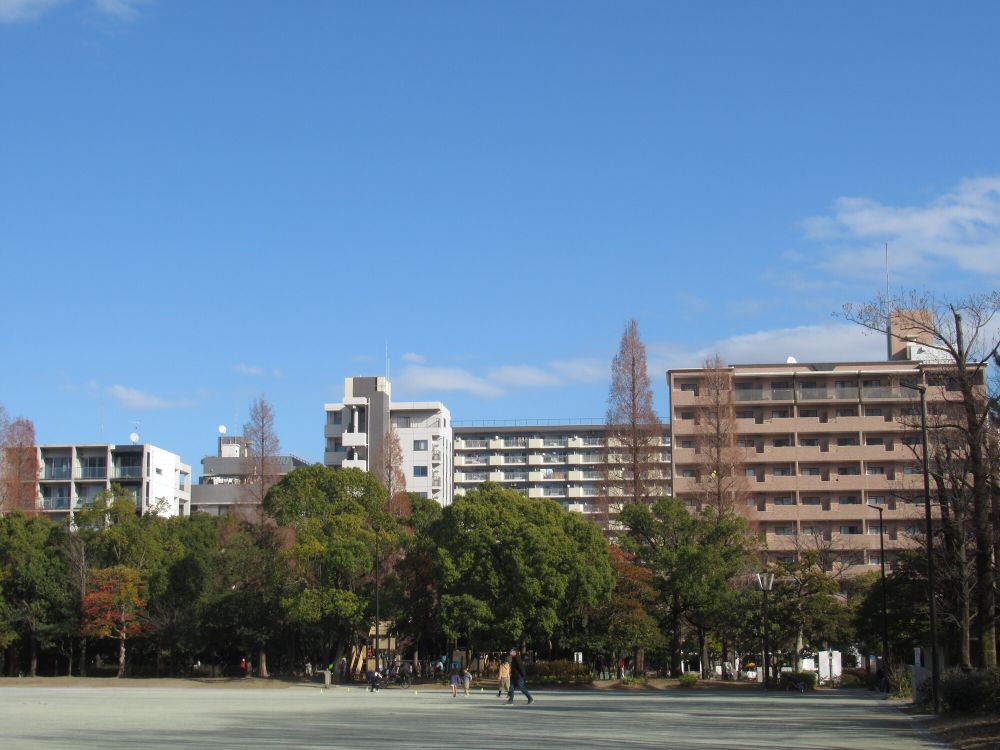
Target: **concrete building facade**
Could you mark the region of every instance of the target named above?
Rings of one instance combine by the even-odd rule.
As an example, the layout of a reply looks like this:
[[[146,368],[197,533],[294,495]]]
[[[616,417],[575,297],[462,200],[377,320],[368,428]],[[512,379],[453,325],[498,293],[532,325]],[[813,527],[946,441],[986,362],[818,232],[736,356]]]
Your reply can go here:
[[[764,540],[769,557],[793,561],[804,549],[818,549],[833,568],[858,572],[872,569],[880,563],[879,513],[869,505],[883,506],[886,564],[891,568],[899,550],[915,546],[925,524],[918,393],[907,386],[926,384],[929,412],[943,407],[952,386],[939,353],[920,341],[906,339],[889,336],[888,362],[797,363],[734,365],[723,368],[729,377],[736,430],[736,449],[742,452],[743,487],[741,512]],[[672,369],[667,373],[673,434],[673,485],[675,494],[695,507],[701,502],[704,465],[699,454],[703,437],[699,429],[708,369]]]
[[[455,428],[455,493],[464,494],[486,481],[494,482],[533,498],[550,498],[562,504],[567,510],[582,513],[599,521],[604,509],[601,504],[605,496],[606,467],[609,454],[606,423],[597,419],[580,420],[494,421],[463,423]],[[662,465],[662,494],[670,494],[671,436],[664,427],[659,458]]]
[[[179,455],[150,444],[59,444],[38,446],[39,480],[38,508],[55,521],[71,520],[74,510],[91,505],[98,494],[117,483],[130,493],[140,513],[154,512],[164,516],[189,515],[191,499],[191,467],[183,463]]]
[[[244,490],[248,473],[246,462],[248,456],[246,442],[242,436],[219,435],[218,440],[217,455],[202,458],[202,475],[197,483],[191,489],[191,512],[198,511],[218,516],[230,513],[249,503]],[[284,475],[297,468],[308,465],[307,461],[290,454],[276,456],[274,461],[277,474]]]
[[[441,402],[393,402],[391,398],[391,383],[385,377],[346,377],[343,402],[325,404],[325,438],[324,463],[328,466],[374,470],[383,447],[383,440],[390,427],[396,430],[402,451],[402,471],[406,479],[406,490],[435,500],[442,505],[449,505],[453,498],[453,457],[451,413]]]

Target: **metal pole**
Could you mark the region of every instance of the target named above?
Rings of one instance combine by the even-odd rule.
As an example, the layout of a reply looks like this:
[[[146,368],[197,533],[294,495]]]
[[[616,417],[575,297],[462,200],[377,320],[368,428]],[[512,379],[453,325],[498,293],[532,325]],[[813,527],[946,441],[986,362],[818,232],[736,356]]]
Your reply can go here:
[[[884,538],[884,518],[883,520],[884,507],[877,505],[871,505],[879,512],[880,538],[880,557],[881,579],[882,617],[882,666],[883,672],[887,669],[888,659],[887,605],[885,563]]]
[[[763,590],[763,621],[764,625],[763,642],[764,656],[763,671],[764,678],[763,681],[763,688],[766,692],[768,688],[769,670],[769,645],[768,622],[768,591],[766,587]]]
[[[380,663],[379,659],[380,637],[380,592],[379,563],[379,538],[378,529],[376,526],[375,533],[375,646],[374,650],[375,662],[375,670],[379,672]]]
[[[920,398],[923,459],[923,470],[925,510],[925,525],[927,556],[929,606],[930,612],[930,626],[933,712],[936,714],[940,713],[940,699],[939,695],[940,675],[938,660],[937,617],[935,596],[936,586],[933,550],[933,534],[930,489],[930,479],[926,399],[926,384],[919,384],[917,388]]]

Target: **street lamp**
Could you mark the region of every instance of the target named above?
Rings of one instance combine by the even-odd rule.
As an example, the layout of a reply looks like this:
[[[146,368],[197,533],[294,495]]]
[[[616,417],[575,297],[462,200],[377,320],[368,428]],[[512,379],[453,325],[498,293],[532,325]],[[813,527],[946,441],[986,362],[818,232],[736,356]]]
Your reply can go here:
[[[886,587],[885,564],[884,537],[884,519],[883,515],[885,507],[879,504],[869,503],[869,507],[875,509],[879,514],[880,559],[881,577],[882,621],[882,669],[884,674],[888,664],[888,642],[887,619]]]
[[[925,514],[925,524],[930,620],[931,681],[933,708],[935,714],[940,713],[940,704],[939,691],[940,679],[937,650],[937,620],[935,596],[936,587],[933,551],[933,536],[930,494],[930,480],[926,400],[926,384],[909,384],[900,382],[901,387],[919,392],[922,439],[922,453]]]
[[[768,593],[772,589],[774,580],[774,574],[766,572],[756,574],[758,584],[763,593],[763,666],[764,670],[763,677],[763,686],[764,690],[768,690],[769,668],[769,663],[770,659],[769,650],[768,607]]]

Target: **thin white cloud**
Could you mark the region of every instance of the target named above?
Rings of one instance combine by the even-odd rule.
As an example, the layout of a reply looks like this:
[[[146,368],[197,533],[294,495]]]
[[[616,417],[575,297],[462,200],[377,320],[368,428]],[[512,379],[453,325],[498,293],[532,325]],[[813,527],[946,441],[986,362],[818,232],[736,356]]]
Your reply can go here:
[[[130,20],[136,17],[141,6],[148,4],[149,0],[92,0],[92,4],[94,8],[105,15],[124,20]]]
[[[263,369],[259,366],[241,362],[233,367],[233,371],[239,374],[258,376],[263,374]]]
[[[877,361],[886,359],[886,345],[884,336],[871,333],[853,324],[831,323],[760,331],[728,337],[703,348],[691,349],[665,342],[652,343],[648,346],[650,377],[660,377],[667,369],[700,366],[717,352],[726,364],[757,364],[784,363],[789,356],[795,357],[798,362]]]
[[[116,384],[108,388],[107,392],[127,408],[138,410],[157,410],[189,407],[192,403],[188,400],[170,401],[137,389],[131,388]]]
[[[62,4],[65,0],[0,0],[0,23],[10,23],[35,20],[56,6]]]
[[[405,391],[431,394],[441,391],[462,391],[485,398],[495,398],[503,395],[504,390],[499,386],[460,368],[434,367],[418,365],[405,367],[395,380],[397,387]]]
[[[817,264],[823,270],[847,276],[870,275],[884,269],[884,245],[888,242],[890,267],[895,272],[905,274],[932,272],[935,268],[952,267],[971,273],[993,276],[1000,275],[1000,176],[965,179],[956,188],[921,206],[887,206],[871,198],[859,197],[842,197],[836,201],[832,215],[812,217],[802,222],[806,238],[821,242],[825,246]]]
[[[403,362],[415,364],[422,364],[426,363],[426,357],[420,354],[412,352],[408,352],[403,354],[401,358]]]
[[[549,367],[560,376],[569,381],[588,383],[594,383],[608,380],[610,375],[610,361],[603,361],[593,358],[579,358],[577,359],[553,361],[549,363]]]
[[[488,374],[488,380],[501,386],[523,388],[557,386],[563,384],[563,380],[555,374],[538,367],[527,365],[505,365],[492,369]]]

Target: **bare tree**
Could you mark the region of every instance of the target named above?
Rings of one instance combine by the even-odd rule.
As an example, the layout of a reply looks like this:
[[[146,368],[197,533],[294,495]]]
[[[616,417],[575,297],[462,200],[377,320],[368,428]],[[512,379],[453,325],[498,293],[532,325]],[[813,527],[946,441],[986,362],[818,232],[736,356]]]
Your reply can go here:
[[[378,478],[386,490],[388,499],[388,510],[396,519],[408,514],[410,510],[410,503],[406,491],[406,480],[403,468],[403,453],[398,433],[394,425],[390,424],[383,437],[375,463],[375,471]]]
[[[608,504],[625,502],[648,503],[665,493],[665,485],[660,454],[665,448],[662,441],[663,429],[653,407],[653,397],[647,370],[646,348],[640,337],[636,321],[632,318],[626,325],[617,355],[613,359],[607,418],[607,455],[605,465],[605,514],[609,512]]]
[[[868,304],[843,306],[843,317],[868,329],[919,342],[933,354],[923,368],[926,386],[935,387],[935,396],[945,403],[942,412],[953,416],[937,427],[960,437],[967,473],[975,548],[976,600],[975,628],[979,644],[979,662],[984,668],[997,664],[995,633],[996,615],[994,556],[997,550],[994,504],[996,479],[992,472],[990,422],[991,409],[985,382],[986,365],[996,358],[1000,344],[1000,330],[993,322],[1000,310],[1000,292],[973,295],[954,301],[912,292],[891,298],[881,296]]]
[[[245,445],[245,454],[242,465],[244,476],[243,498],[249,512],[262,515],[264,499],[269,491],[280,479],[280,468],[277,458],[280,451],[280,443],[274,429],[274,410],[263,394],[254,400],[249,413],[249,421],[244,425],[243,434]]]
[[[698,473],[702,505],[713,508],[719,519],[728,511],[742,512],[746,505],[748,486],[745,470],[745,449],[739,446],[732,373],[717,354],[704,362],[704,378],[699,382],[696,403],[697,420],[695,446],[699,460]]]
[[[4,457],[0,469],[0,514],[17,509],[29,514],[37,513],[38,483],[39,467],[34,426],[31,420],[21,417],[8,422],[3,414],[5,424],[0,435],[0,453]]]

